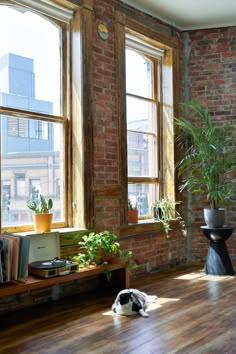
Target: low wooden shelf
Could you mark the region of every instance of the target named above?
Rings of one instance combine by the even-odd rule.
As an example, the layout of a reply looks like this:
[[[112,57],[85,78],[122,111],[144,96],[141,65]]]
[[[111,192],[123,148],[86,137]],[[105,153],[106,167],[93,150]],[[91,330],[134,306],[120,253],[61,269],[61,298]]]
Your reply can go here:
[[[113,289],[117,291],[121,290],[125,288],[129,288],[130,284],[129,279],[129,271],[124,263],[120,262],[121,263],[114,263],[104,266],[91,266],[80,268],[77,272],[71,273],[67,275],[59,276],[48,278],[42,278],[34,276],[29,275],[25,281],[15,281],[0,285],[0,298],[9,296],[37,289],[51,286],[72,281],[79,279],[88,278],[96,275],[103,274],[105,270],[112,272],[111,280],[110,281],[110,285]]]

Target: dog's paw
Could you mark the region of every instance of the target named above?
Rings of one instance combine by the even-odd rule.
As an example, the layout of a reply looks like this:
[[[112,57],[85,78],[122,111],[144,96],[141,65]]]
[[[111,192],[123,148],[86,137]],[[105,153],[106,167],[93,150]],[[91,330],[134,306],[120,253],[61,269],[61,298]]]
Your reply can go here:
[[[149,317],[149,314],[142,309],[140,311],[139,309],[139,314],[144,317]]]

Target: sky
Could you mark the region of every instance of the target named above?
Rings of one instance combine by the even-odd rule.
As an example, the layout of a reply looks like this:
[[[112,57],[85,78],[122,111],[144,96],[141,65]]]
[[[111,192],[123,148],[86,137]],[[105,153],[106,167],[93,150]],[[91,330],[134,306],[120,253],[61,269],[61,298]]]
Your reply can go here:
[[[17,10],[17,7],[13,8],[0,5],[0,56],[1,56],[7,53],[11,53],[27,57],[34,59],[34,70],[36,75],[35,79],[36,87],[36,98],[53,102],[54,104],[54,114],[59,115],[60,89],[60,61],[59,50],[60,32],[58,28],[47,20],[29,11],[23,12]]]

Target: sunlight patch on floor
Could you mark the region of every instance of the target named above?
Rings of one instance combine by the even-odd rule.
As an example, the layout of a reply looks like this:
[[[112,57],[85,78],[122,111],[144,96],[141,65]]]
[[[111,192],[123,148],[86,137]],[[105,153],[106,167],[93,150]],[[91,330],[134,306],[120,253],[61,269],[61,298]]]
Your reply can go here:
[[[201,278],[201,280],[204,275],[205,277],[205,274],[203,273],[199,273],[200,272],[196,273],[191,273],[182,275],[174,278],[174,279],[187,280],[195,280]]]
[[[194,280],[219,281],[225,281],[231,279],[231,280],[236,279],[234,278],[236,277],[227,275],[223,276],[213,275],[208,274],[208,275],[204,273],[204,271],[201,272],[193,273],[191,273],[182,275],[174,278],[174,279],[185,280]]]
[[[155,310],[170,302],[176,302],[181,300],[177,298],[166,298],[160,297],[162,298],[158,298],[155,302],[150,304],[147,309],[147,312]],[[120,316],[116,314],[111,310],[110,311],[104,312],[103,315],[106,316],[112,316],[127,317],[125,316]]]
[[[180,299],[178,298],[165,298],[161,297],[159,298],[158,298],[156,302],[149,305],[147,311],[147,312],[155,310],[163,306],[164,305],[168,304],[167,303],[180,301]]]

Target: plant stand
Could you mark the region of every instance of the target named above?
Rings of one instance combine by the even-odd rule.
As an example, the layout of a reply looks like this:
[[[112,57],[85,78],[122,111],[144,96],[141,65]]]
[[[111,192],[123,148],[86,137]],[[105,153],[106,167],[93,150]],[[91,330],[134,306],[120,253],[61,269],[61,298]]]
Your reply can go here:
[[[231,236],[235,227],[233,226],[227,226],[220,228],[212,228],[205,226],[200,226],[204,234],[210,241],[207,257],[205,265],[204,270],[206,274],[217,275],[230,275],[230,276],[234,275],[234,272],[225,241]]]

